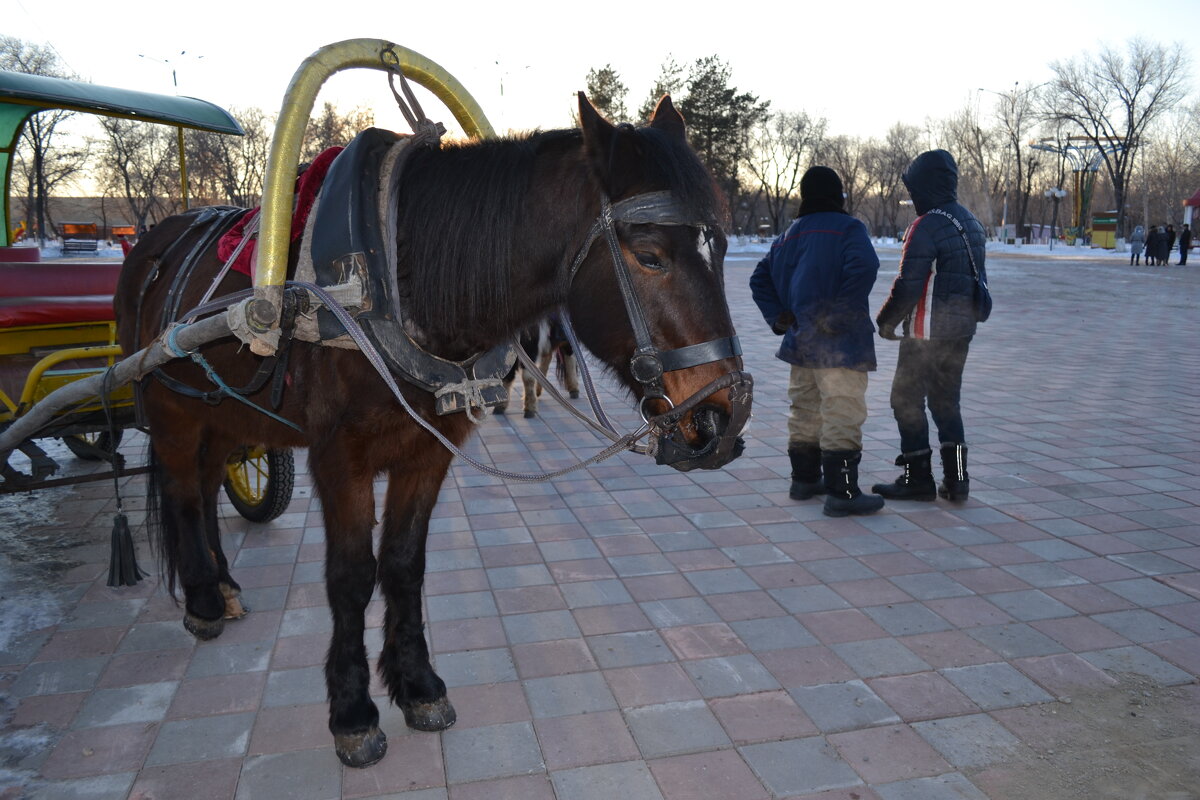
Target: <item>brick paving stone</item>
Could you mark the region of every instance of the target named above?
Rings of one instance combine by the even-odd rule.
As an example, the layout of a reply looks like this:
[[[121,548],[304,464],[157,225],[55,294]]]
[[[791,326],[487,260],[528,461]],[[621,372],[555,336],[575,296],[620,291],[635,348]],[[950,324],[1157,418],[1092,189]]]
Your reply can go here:
[[[725,657],[708,658],[683,662],[683,666],[706,698],[722,697],[778,689],[780,685],[771,674],[753,654],[744,654]]]
[[[503,648],[484,650],[437,654],[434,659],[435,670],[448,686],[460,686],[484,684],[516,680],[517,672],[510,652]]]
[[[904,603],[886,606],[874,606],[863,611],[892,636],[902,636],[941,631],[950,629],[952,625],[921,603]]]
[[[489,617],[458,619],[430,623],[428,627],[428,637],[431,643],[433,652],[452,652],[464,650],[478,650],[506,646],[507,638],[500,617]]]
[[[858,679],[839,683],[798,687],[790,690],[790,694],[822,732],[840,732],[863,727],[890,724],[900,722],[899,716],[864,683]]]
[[[658,631],[634,631],[589,637],[587,641],[597,663],[604,669],[673,661],[676,657],[661,635]]]
[[[573,615],[582,633],[589,636],[649,629],[654,627],[640,607],[635,604],[624,604],[615,606],[590,607],[572,610]]]
[[[252,671],[266,670],[270,661],[272,648],[270,642],[258,642],[220,645],[218,640],[196,648],[189,666],[185,674],[187,678],[195,678],[235,674]]]
[[[1134,673],[1148,677],[1163,685],[1178,685],[1190,683],[1194,678],[1191,674],[1178,668],[1146,649],[1136,646],[1124,647],[1085,653],[1081,656],[1095,666],[1106,671],[1116,673]]]
[[[330,746],[332,739],[328,726],[328,706],[324,703],[309,705],[262,709],[256,716],[248,748],[249,755],[259,755],[312,749]]]
[[[639,751],[621,714],[617,710],[536,720],[535,727],[548,770],[557,770],[606,763],[630,761],[639,758]]]
[[[593,670],[597,666],[584,641],[577,639],[562,639],[558,640],[517,645],[512,646],[512,652],[519,676],[523,678],[540,677]]]
[[[839,610],[797,614],[797,620],[824,644],[830,645],[838,643],[875,639],[887,636],[887,632],[861,611],[857,609],[843,609]]]
[[[16,706],[8,722],[15,728],[44,724],[57,729],[66,729],[75,717],[84,701],[89,696],[85,691],[65,694],[35,695],[21,699]]]
[[[644,602],[638,603],[645,614],[656,627],[665,628],[693,624],[700,624],[720,621],[718,616],[703,598],[697,597],[677,598]]]
[[[1078,652],[1118,647],[1130,644],[1129,640],[1097,622],[1092,618],[1081,616],[1041,620],[1030,623],[1031,627],[1055,640],[1071,651]]]
[[[341,773],[336,756],[331,748],[321,750],[252,756],[245,761],[238,784],[236,800],[252,800],[263,797],[287,797],[299,800],[324,800],[341,797]]]
[[[995,663],[973,666],[949,668],[941,671],[943,675],[982,709],[990,710],[1024,704],[1048,702],[1054,699],[1008,663]]]
[[[640,707],[626,710],[624,714],[629,727],[644,758],[649,759],[657,757],[718,748],[729,745],[730,740],[706,703],[700,699]]]
[[[846,787],[862,785],[862,780],[853,769],[840,758],[834,747],[820,736],[748,745],[739,748],[743,757],[770,792],[777,796],[786,797]]]
[[[621,708],[630,708],[701,698],[700,692],[678,663],[663,663],[604,670],[604,676]]]
[[[912,673],[928,669],[930,666],[894,638],[880,638],[871,640],[848,642],[830,645],[831,649],[862,678],[872,678],[881,676]]]
[[[230,759],[146,768],[138,773],[129,794],[130,798],[150,800],[178,795],[184,787],[193,796],[221,800],[234,797],[242,765],[241,759]]]
[[[442,734],[442,744],[446,765],[447,780],[451,784],[539,772],[545,768],[532,724],[528,722],[519,722],[465,729],[450,729]]]
[[[748,649],[729,625],[722,622],[702,625],[682,626],[664,630],[661,635],[679,660],[706,658],[737,655],[747,653]]]
[[[1030,626],[1023,623],[1014,623],[1005,625],[991,625],[968,629],[969,635],[1004,657],[1011,658],[1054,654],[1064,652],[1065,648],[1057,642]]]
[[[742,800],[769,800],[769,796],[764,788],[736,751],[717,751],[657,759],[647,762],[666,800],[728,800],[733,797]]]
[[[100,688],[112,688],[148,682],[159,682],[179,680],[183,678],[193,651],[176,649],[114,656],[108,663],[97,684]]]
[[[961,773],[948,773],[944,775],[897,782],[875,788],[881,800],[988,800],[985,794]]]
[[[785,612],[765,591],[755,590],[755,591],[721,594],[708,598],[709,604],[723,621],[731,622],[760,619],[782,616]]]
[[[599,671],[534,679],[524,681],[527,698],[535,719],[563,716],[615,709],[618,705]]]
[[[890,725],[829,735],[826,740],[835,747],[841,757],[857,771],[864,781],[874,785],[937,775],[950,770],[950,765],[908,725]]]
[[[151,766],[182,763],[203,760],[237,757],[246,754],[255,715],[251,713],[240,713],[167,722],[163,723],[145,763]]]
[[[829,648],[817,645],[766,652],[760,654],[760,660],[785,688],[814,685],[849,680],[856,677],[855,672]]]
[[[98,728],[90,728],[68,732],[58,742],[40,769],[41,776],[52,781],[135,771],[141,767],[159,729],[153,724],[136,723]]]
[[[1192,635],[1188,630],[1169,621],[1159,615],[1147,610],[1131,610],[1092,615],[1093,619],[1108,628],[1135,643],[1157,642],[1172,639],[1187,638]]]
[[[749,619],[733,622],[730,626],[736,634],[752,651],[762,653],[775,650],[810,646],[818,644],[818,640],[802,625],[793,617],[768,617],[760,619]]]
[[[728,736],[738,745],[764,741],[798,738],[818,734],[818,729],[785,691],[768,691],[754,694],[712,699],[708,702],[711,710],[723,726]]]
[[[957,769],[977,767],[1012,759],[1019,754],[1020,743],[1017,737],[987,714],[968,715],[913,723],[912,728],[919,734]]]
[[[869,687],[906,722],[911,722],[978,712],[979,707],[938,672],[923,672],[910,675],[901,675],[877,678],[867,681]]]
[[[92,692],[77,715],[73,727],[80,728],[139,723],[151,723],[163,720],[178,685],[175,681],[109,689],[98,689]]]
[[[642,800],[665,800],[644,761],[629,761],[615,764],[582,767],[554,772],[551,776],[557,797],[575,800],[610,800],[614,797]]]
[[[562,609],[568,606],[558,586],[531,586],[497,590],[493,593],[495,602],[501,614],[515,614]]]
[[[111,798],[118,800],[126,797],[134,780],[138,775],[135,771],[70,780],[44,782],[31,789],[30,793],[22,795],[22,800],[96,800],[96,798]]]

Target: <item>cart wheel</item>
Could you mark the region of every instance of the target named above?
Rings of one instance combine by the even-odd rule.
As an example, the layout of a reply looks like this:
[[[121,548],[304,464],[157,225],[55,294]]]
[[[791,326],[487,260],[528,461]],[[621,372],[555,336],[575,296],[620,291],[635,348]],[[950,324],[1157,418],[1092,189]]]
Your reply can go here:
[[[293,452],[287,449],[275,449],[267,450],[261,447],[246,447],[234,453],[229,459],[224,487],[229,500],[241,515],[249,521],[263,523],[274,520],[285,511],[292,498],[295,469]]]
[[[109,431],[81,434],[75,434],[63,437],[62,441],[75,456],[83,460],[92,461],[110,460],[121,443],[123,431],[117,430],[115,434]]]

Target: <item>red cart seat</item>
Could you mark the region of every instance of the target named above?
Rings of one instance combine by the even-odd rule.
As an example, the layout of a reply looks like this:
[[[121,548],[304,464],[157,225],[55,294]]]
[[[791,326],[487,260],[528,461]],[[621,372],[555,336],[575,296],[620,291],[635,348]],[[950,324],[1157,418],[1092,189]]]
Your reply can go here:
[[[0,264],[0,328],[34,325],[112,321],[114,315],[112,299],[122,264],[116,262],[100,263],[74,263],[58,264],[40,263]]]

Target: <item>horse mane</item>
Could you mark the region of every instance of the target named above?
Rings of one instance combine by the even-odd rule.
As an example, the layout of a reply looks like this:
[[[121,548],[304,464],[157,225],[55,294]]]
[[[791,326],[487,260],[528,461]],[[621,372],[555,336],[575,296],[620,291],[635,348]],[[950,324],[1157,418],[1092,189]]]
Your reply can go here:
[[[409,312],[414,322],[426,332],[456,330],[476,320],[492,318],[512,319],[514,275],[526,268],[531,252],[542,252],[554,242],[520,242],[519,218],[530,191],[534,191],[535,164],[540,156],[578,157],[579,192],[587,190],[582,132],[577,129],[536,131],[499,138],[446,143],[440,149],[423,151],[410,158],[401,181],[398,253],[402,282],[412,291]],[[710,174],[688,146],[654,128],[620,125],[616,136],[634,147],[613,147],[614,159],[609,165],[609,185],[631,192],[669,189],[694,220],[718,226],[726,213]],[[456,318],[447,322],[446,315],[451,308]]]

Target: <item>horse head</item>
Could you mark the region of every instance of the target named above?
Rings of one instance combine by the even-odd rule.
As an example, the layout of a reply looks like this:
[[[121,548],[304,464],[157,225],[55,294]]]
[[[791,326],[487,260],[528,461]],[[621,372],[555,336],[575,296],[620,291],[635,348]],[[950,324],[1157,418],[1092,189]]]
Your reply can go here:
[[[587,166],[601,196],[601,213],[572,266],[568,306],[582,340],[639,399],[643,416],[649,424],[657,460],[682,471],[721,467],[742,453],[740,434],[749,417],[752,381],[743,366],[725,295],[723,265],[727,242],[720,223],[725,211],[711,176],[688,144],[684,120],[667,96],[662,97],[647,126],[613,125],[598,114],[582,92],[579,107]]]

